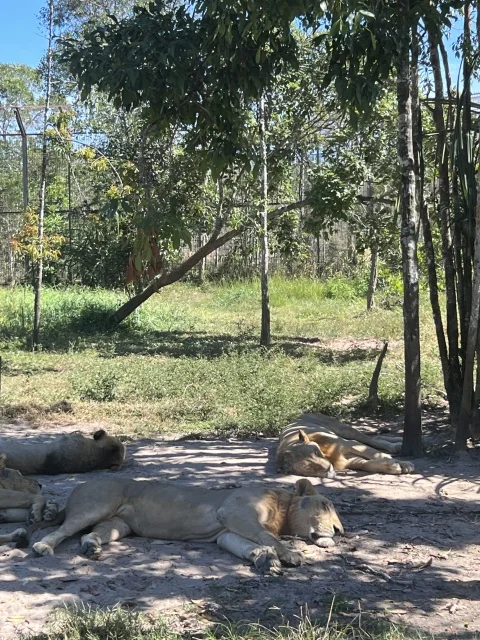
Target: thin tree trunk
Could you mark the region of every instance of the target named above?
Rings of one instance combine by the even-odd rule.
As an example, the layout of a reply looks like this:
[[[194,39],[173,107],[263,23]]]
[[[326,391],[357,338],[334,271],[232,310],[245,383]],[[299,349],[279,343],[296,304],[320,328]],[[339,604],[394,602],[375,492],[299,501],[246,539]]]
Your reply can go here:
[[[154,277],[145,289],[125,302],[112,316],[111,321],[113,325],[119,324],[135,311],[140,306],[153,295],[163,288],[180,280],[204,258],[234,238],[240,236],[248,228],[244,226],[238,229],[231,230],[220,236],[221,227],[217,228],[207,242],[179,265],[169,272],[164,272]],[[305,201],[292,203],[278,208],[270,213],[270,220],[284,213],[304,206],[308,203]],[[221,196],[219,201],[222,202]]]
[[[402,449],[403,455],[421,456],[423,452],[421,412],[419,312],[419,294],[417,244],[417,223],[415,199],[415,180],[413,148],[411,91],[411,72],[409,42],[405,36],[399,45],[399,51],[397,73],[397,98],[399,123],[398,128],[398,149],[401,168],[401,211],[402,215],[401,236],[404,294],[403,312],[404,320],[405,382],[405,422]],[[409,14],[410,6],[409,0],[399,3],[405,16]]]
[[[454,216],[454,227],[453,244],[455,263],[457,301],[459,318],[460,336],[460,357],[463,363],[466,349],[466,341],[468,330],[468,320],[466,312],[465,294],[466,286],[465,288],[464,268],[462,252],[462,232],[460,219],[460,209],[458,183],[458,179],[455,171],[452,176],[452,201]]]
[[[477,332],[476,361],[476,375],[473,406],[472,411],[471,428],[470,430],[473,437],[478,439],[480,435],[480,369],[479,365],[480,359],[480,326]]]
[[[458,346],[459,338],[455,276],[454,252],[451,231],[449,155],[447,147],[447,138],[443,106],[444,95],[443,82],[437,45],[433,36],[429,32],[429,42],[430,60],[434,78],[436,100],[433,112],[433,117],[437,136],[436,161],[438,170],[439,190],[439,208],[442,236],[442,250],[445,275],[447,332],[448,340],[448,371],[445,383],[452,423],[456,423],[460,407],[462,381]],[[437,331],[440,353],[442,349]]]
[[[462,399],[460,413],[457,427],[455,444],[457,449],[462,450],[466,448],[471,423],[472,409],[473,380],[474,376],[474,361],[477,342],[477,338],[480,310],[480,168],[476,179],[479,184],[477,191],[476,214],[476,225],[474,259],[474,266],[471,309],[464,369],[464,379]]]
[[[205,279],[205,275],[206,257],[203,257],[200,261],[198,265],[198,270],[199,284],[203,284]],[[198,235],[198,239],[199,247],[203,246],[204,235],[205,234],[201,233]]]
[[[368,289],[367,294],[367,311],[371,310],[375,305],[375,300],[374,298],[376,290],[378,277],[378,260],[379,256],[378,245],[375,244],[371,249],[371,257],[370,272]]]
[[[266,135],[265,99],[263,93],[259,101],[259,125],[261,176],[261,199],[262,203],[261,216],[261,297],[262,307],[261,328],[260,345],[268,347],[271,339],[270,328],[269,282],[268,281],[269,259],[268,234],[268,185]]]
[[[367,403],[374,412],[378,409],[379,400],[378,395],[378,388],[379,378],[381,371],[382,365],[388,349],[388,341],[385,341],[381,352],[379,356],[377,361],[369,388],[369,393]]]
[[[43,129],[42,158],[39,201],[38,230],[38,247],[39,255],[35,271],[35,279],[34,318],[32,342],[34,351],[38,350],[40,338],[41,289],[42,291],[43,273],[44,233],[44,222],[46,187],[47,159],[47,137],[46,133],[47,129],[50,103],[51,85],[52,52],[53,36],[53,24],[54,0],[49,0],[48,7],[48,40],[47,61],[45,85],[45,104],[43,118]]]

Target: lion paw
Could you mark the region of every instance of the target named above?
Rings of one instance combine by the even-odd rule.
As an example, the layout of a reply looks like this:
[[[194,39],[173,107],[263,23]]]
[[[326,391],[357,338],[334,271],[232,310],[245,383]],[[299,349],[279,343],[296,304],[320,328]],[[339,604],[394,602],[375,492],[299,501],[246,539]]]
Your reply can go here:
[[[43,514],[43,519],[46,521],[50,521],[54,520],[58,513],[59,508],[57,503],[51,500],[48,500],[44,509]]]
[[[269,547],[268,546],[255,548],[250,555],[250,559],[256,569],[265,573],[269,573],[274,575],[278,575],[282,573],[281,565],[276,552],[273,547]]]
[[[327,548],[336,546],[336,544],[332,537],[322,537],[321,538],[317,538],[314,542],[315,545],[321,548]]]
[[[304,557],[303,553],[294,551],[287,550],[281,553],[280,559],[282,563],[286,566],[298,566],[302,565],[305,561],[305,557]]]
[[[401,469],[402,474],[406,474],[413,473],[415,470],[414,464],[410,462],[399,462]]]
[[[97,560],[101,555],[102,551],[102,547],[98,544],[91,540],[87,540],[82,543],[80,551],[81,554],[86,556],[93,560]]]
[[[54,552],[51,546],[45,543],[41,542],[36,542],[32,547],[34,553],[39,556],[46,556],[50,555],[53,556]]]
[[[16,548],[24,548],[28,546],[29,542],[27,532],[24,528],[20,528],[15,530],[12,534],[12,541],[16,543]]]
[[[42,519],[42,513],[43,511],[40,505],[36,504],[31,507],[27,520],[27,524],[30,525],[40,522]]]
[[[390,442],[389,452],[392,454],[398,454],[401,450],[402,446],[402,442],[400,441],[401,442],[391,443]]]
[[[373,455],[373,459],[384,459],[391,460],[392,457],[390,453],[387,453],[378,451]]]

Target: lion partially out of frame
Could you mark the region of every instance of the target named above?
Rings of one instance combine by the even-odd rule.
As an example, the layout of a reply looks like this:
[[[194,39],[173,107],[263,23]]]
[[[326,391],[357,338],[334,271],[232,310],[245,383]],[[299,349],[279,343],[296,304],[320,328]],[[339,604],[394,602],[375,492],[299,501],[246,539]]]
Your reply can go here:
[[[67,538],[87,528],[93,528],[81,538],[82,552],[91,558],[99,558],[102,546],[131,534],[151,538],[182,541],[215,542],[223,549],[265,571],[278,572],[282,565],[297,566],[303,562],[303,554],[288,548],[279,538],[280,535],[291,535],[306,539],[321,547],[334,545],[334,534],[343,532],[343,528],[333,504],[318,492],[308,479],[298,480],[293,490],[259,487],[214,490],[180,485],[175,483],[114,478],[104,478],[87,482],[76,487],[70,496],[64,509],[53,524],[63,522],[62,526],[32,546],[36,555],[52,555],[57,545]]]
[[[41,486],[36,480],[25,477],[17,470],[6,468],[6,454],[0,454],[0,523],[20,522],[30,524],[40,522],[43,518],[50,521],[54,519],[58,510],[56,503],[46,500],[40,493]],[[26,536],[26,528],[19,528],[8,534],[0,535],[0,544],[11,542],[20,543]]]
[[[52,475],[67,473],[79,473],[102,469],[118,469],[124,463],[126,452],[125,445],[116,437],[109,435],[102,429],[94,432],[92,437],[87,437],[80,433],[72,433],[59,436],[48,442],[40,443],[27,443],[19,441],[0,439],[0,453],[5,454],[8,467],[27,475],[41,474]]]
[[[398,453],[401,447],[401,438],[390,436],[369,436],[354,428],[322,414],[305,414],[294,423],[288,425],[280,435],[276,456],[276,465],[279,472],[301,476],[334,478],[337,470],[353,469],[373,473],[397,475],[415,472],[413,463],[393,459],[391,454]]]

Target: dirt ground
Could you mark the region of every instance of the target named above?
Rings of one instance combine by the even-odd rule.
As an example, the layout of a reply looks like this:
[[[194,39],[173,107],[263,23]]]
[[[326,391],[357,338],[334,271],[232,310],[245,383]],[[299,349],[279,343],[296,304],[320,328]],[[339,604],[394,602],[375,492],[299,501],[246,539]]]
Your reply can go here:
[[[334,548],[325,550],[300,542],[291,542],[306,551],[307,565],[286,571],[279,577],[264,576],[212,544],[175,543],[130,537],[108,547],[99,561],[92,561],[78,555],[79,538],[64,542],[54,557],[36,558],[27,550],[0,546],[0,638],[5,639],[41,629],[54,608],[76,601],[107,607],[119,603],[171,619],[173,627],[181,631],[197,632],[208,624],[227,618],[240,621],[260,621],[266,625],[278,624],[286,618],[292,619],[307,607],[312,617],[327,615],[334,594],[334,608],[346,622],[359,614],[373,614],[393,621],[416,626],[449,637],[480,631],[480,553],[479,452],[475,450],[460,460],[449,458],[445,452],[417,461],[417,472],[410,476],[393,477],[346,472],[334,480],[318,480],[324,494],[335,503],[348,535]],[[210,487],[246,485],[264,482],[277,486],[291,485],[296,478],[276,475],[273,460],[276,441],[167,441],[144,439],[129,443],[127,463],[116,475],[139,478],[157,478]],[[63,505],[70,490],[85,479],[114,472],[104,471],[72,476],[40,477],[45,494]],[[0,425],[0,435],[34,441],[52,437],[56,431],[17,425]],[[16,525],[2,525],[0,531],[7,532]],[[90,432],[96,428],[91,425],[80,430]]]

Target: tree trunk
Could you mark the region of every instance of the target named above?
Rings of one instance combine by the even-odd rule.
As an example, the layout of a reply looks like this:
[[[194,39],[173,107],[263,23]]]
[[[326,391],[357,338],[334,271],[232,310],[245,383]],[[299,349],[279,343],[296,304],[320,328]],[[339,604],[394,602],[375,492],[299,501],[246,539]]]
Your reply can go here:
[[[242,227],[237,229],[231,230],[220,236],[221,227],[218,227],[206,243],[170,272],[163,272],[152,279],[152,280],[145,289],[125,302],[112,316],[111,321],[113,325],[118,325],[154,294],[161,289],[178,281],[199,263],[204,258],[234,238],[239,236],[245,231],[247,227]],[[301,207],[306,205],[307,201],[301,201],[279,207],[270,213],[270,220],[284,213]],[[222,202],[221,196],[219,201]]]
[[[268,282],[269,257],[268,236],[268,185],[266,135],[265,99],[263,93],[259,101],[259,131],[260,151],[261,173],[261,198],[262,204],[261,217],[261,299],[262,307],[260,344],[268,348],[271,339],[270,330],[269,280]]]
[[[459,339],[455,275],[454,253],[451,230],[449,155],[447,145],[446,128],[443,107],[444,93],[438,48],[433,35],[429,32],[429,44],[430,60],[434,78],[436,102],[433,111],[433,116],[437,139],[436,154],[439,188],[439,211],[441,224],[443,261],[445,274],[447,336],[448,340],[448,366],[446,378],[444,372],[445,386],[449,404],[451,420],[456,425],[460,406],[462,383],[458,345]],[[443,349],[437,328],[437,338],[441,355]],[[430,293],[432,296],[432,283],[430,283]],[[442,327],[443,344],[445,339]]]
[[[375,302],[374,297],[376,290],[378,275],[378,257],[379,259],[378,245],[374,245],[371,249],[371,257],[370,272],[368,289],[367,294],[367,311],[371,310],[375,306]]]
[[[41,296],[43,277],[44,230],[44,222],[46,187],[47,159],[47,129],[50,103],[53,33],[53,24],[54,0],[49,0],[48,7],[48,43],[45,88],[45,102],[43,118],[42,164],[41,167],[38,222],[38,247],[39,255],[35,270],[34,296],[34,318],[32,342],[34,351],[38,351],[40,340],[40,326]]]
[[[202,284],[204,283],[205,277],[206,258],[204,256],[200,261],[198,265],[198,275],[199,283]],[[201,233],[198,235],[198,239],[199,247],[203,246],[204,240],[204,235],[205,234]]]
[[[480,313],[480,168],[477,177],[478,186],[477,191],[476,214],[476,223],[472,296],[472,301],[467,342],[464,370],[464,378],[462,399],[460,413],[457,427],[455,444],[457,449],[462,450],[466,448],[471,423],[472,409],[473,380],[474,376],[474,361],[477,342],[478,325]]]
[[[411,76],[410,55],[408,38],[404,37],[398,45],[399,49],[397,77],[398,135],[398,149],[401,168],[401,211],[402,215],[401,236],[404,295],[403,311],[404,321],[405,383],[405,420],[402,450],[403,455],[421,456],[423,452],[421,411],[419,318],[419,292],[417,246],[417,222],[415,200],[415,180],[413,150],[411,91]],[[411,3],[407,0],[401,3],[404,15],[408,15]],[[405,23],[404,30],[406,36],[409,32]]]
[[[384,359],[386,355],[388,348],[388,341],[385,341],[381,352],[379,356],[377,361],[369,388],[369,393],[367,403],[374,412],[378,409],[379,400],[378,395],[378,388],[379,378]]]

